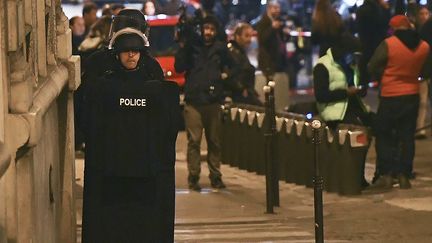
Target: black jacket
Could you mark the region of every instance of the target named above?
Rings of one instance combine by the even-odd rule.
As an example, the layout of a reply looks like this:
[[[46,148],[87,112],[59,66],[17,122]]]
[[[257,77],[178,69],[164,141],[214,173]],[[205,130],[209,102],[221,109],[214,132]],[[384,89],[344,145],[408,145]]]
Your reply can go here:
[[[431,47],[432,45],[432,18],[429,18],[425,23],[420,29],[420,35],[421,39],[422,39],[427,42]]]
[[[234,93],[238,93],[243,91],[245,89],[249,90],[254,89],[255,67],[251,64],[245,51],[239,46],[237,42],[233,41],[229,41],[228,46],[229,52],[234,64],[230,72],[230,84],[232,85]]]
[[[204,105],[218,103],[222,102],[224,97],[224,88],[226,80],[222,79],[222,73],[227,72],[228,68],[232,66],[232,61],[229,56],[226,43],[217,41],[210,46],[206,46],[202,43],[198,43],[194,46],[187,46],[180,48],[175,57],[175,63],[174,65],[177,72],[186,72],[185,75],[186,82],[184,87],[185,101],[190,104],[199,105]]]
[[[265,75],[272,75],[276,72],[282,71],[284,67],[285,63],[285,48],[284,44],[283,39],[282,29],[276,29],[272,28],[272,20],[265,13],[260,20],[256,25],[256,29],[258,33],[258,40],[259,48],[258,59],[259,67]]]
[[[356,21],[359,38],[362,44],[363,48],[363,55],[367,56],[367,61],[371,57],[375,49],[387,36],[388,25],[390,18],[390,14],[389,10],[384,8],[375,0],[366,0],[364,4],[356,11]]]
[[[255,90],[255,67],[251,64],[247,55],[244,49],[239,46],[237,42],[233,41],[229,41],[228,46],[229,52],[234,64],[230,71],[229,76],[229,83],[232,95],[233,101],[237,103],[243,103],[257,105],[262,105],[258,98],[257,92]],[[247,92],[247,97],[243,96],[243,92],[246,90]]]

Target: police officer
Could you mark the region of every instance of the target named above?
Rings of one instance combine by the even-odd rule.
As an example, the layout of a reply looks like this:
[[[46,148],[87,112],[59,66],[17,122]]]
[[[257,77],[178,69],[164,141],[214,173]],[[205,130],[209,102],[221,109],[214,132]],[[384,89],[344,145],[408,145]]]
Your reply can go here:
[[[109,37],[110,39],[119,31],[125,28],[132,28],[140,31],[144,38],[144,45],[148,47],[149,46],[148,35],[149,29],[145,17],[142,12],[136,9],[122,9],[119,14],[113,17]],[[84,61],[82,77],[83,82],[87,82],[88,80],[92,80],[103,75],[106,71],[111,69],[115,62],[116,57],[109,47],[104,47],[92,54]],[[154,58],[150,57],[150,55],[147,55],[143,62],[151,72],[149,72],[153,79],[163,79],[163,72],[160,66]]]
[[[76,141],[75,142],[76,150],[80,150],[85,140],[80,138],[80,134],[82,129],[80,126],[81,115],[83,111],[83,94],[89,83],[97,79],[113,68],[116,64],[116,55],[107,45],[102,48],[97,50],[89,56],[82,59],[82,66],[81,85],[75,93],[74,96],[75,120],[75,127]],[[144,46],[150,46],[147,38],[148,34],[148,25],[142,12],[136,9],[122,9],[118,15],[113,17],[110,33],[109,35],[111,40],[116,33],[125,28],[131,28],[140,32],[144,39]],[[148,79],[161,80],[164,78],[162,69],[157,61],[152,57],[148,53],[142,56],[141,61],[148,71],[145,74]]]
[[[177,126],[180,115],[178,86],[172,82],[152,79],[153,75],[146,65],[145,59],[149,58],[147,53],[146,40],[140,31],[133,28],[124,28],[113,35],[109,46],[115,57],[112,67],[101,77],[89,83],[84,94],[84,113],[83,126],[86,137],[85,172],[82,243],[131,242],[174,242],[174,208],[175,194],[174,177],[175,143],[178,130]]]

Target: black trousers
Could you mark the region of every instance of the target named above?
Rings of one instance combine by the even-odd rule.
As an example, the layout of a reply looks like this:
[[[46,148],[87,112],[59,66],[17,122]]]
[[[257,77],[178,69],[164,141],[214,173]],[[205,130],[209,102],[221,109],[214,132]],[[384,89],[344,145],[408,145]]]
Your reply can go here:
[[[419,106],[419,95],[406,95],[408,96],[388,97],[381,97],[375,122],[376,143],[377,161],[377,172],[382,175],[385,174],[397,174],[402,173],[408,175],[412,173],[413,165],[413,161],[415,153],[415,137],[416,123]]]
[[[119,177],[108,177],[99,172],[88,170],[85,171],[85,177],[83,211],[83,222],[82,243],[119,243],[123,242],[132,243],[157,242],[166,243],[170,243],[174,242],[175,187],[175,183],[174,168],[157,173],[155,177],[143,178]]]

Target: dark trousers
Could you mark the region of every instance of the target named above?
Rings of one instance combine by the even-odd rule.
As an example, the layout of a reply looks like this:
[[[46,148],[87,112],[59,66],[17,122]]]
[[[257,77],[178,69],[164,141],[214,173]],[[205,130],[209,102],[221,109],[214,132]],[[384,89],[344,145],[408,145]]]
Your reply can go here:
[[[153,242],[169,243],[174,242],[175,187],[175,183],[174,168],[159,172],[156,176],[149,178],[111,177],[106,177],[101,173],[86,169],[85,176],[83,210],[83,222],[82,243],[115,243],[126,242],[130,243]]]
[[[199,177],[201,169],[200,166],[200,150],[202,134],[204,130],[208,148],[207,161],[211,179],[220,178],[221,176],[220,168],[221,152],[221,148],[220,141],[222,121],[221,120],[221,108],[219,104],[201,105],[194,105],[186,104],[184,108],[185,127],[186,129],[188,141],[187,156],[189,175],[193,177]]]
[[[377,162],[377,172],[382,175],[385,174],[397,174],[402,173],[407,175],[412,173],[414,154],[415,156],[415,137],[416,123],[419,106],[419,95],[406,95],[408,96],[388,97],[381,97],[375,122]]]

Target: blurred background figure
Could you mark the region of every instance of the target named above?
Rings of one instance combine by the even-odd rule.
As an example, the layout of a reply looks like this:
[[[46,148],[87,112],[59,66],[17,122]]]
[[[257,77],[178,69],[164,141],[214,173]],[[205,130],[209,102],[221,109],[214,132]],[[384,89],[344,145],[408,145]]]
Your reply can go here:
[[[258,65],[259,67],[266,77],[273,76],[277,72],[284,72],[286,62],[285,61],[286,53],[282,28],[284,23],[280,20],[280,5],[278,1],[272,0],[267,3],[266,11],[262,16],[260,20],[257,22],[256,27],[258,38],[259,49],[258,56]]]
[[[430,17],[430,12],[426,5],[421,5],[418,10],[416,18],[416,29],[419,30],[421,29],[426,22]]]
[[[121,10],[125,8],[125,6],[123,4],[119,3],[115,3],[111,4],[105,4],[102,9],[102,16],[108,16],[117,15],[120,11]]]
[[[330,46],[333,46],[340,36],[345,30],[342,20],[340,16],[332,6],[330,0],[318,0],[315,6],[312,17],[312,43],[319,46],[319,57],[325,55]]]
[[[110,28],[112,20],[111,16],[102,16],[91,26],[90,30],[81,44],[78,49],[81,53],[83,58],[84,59],[97,50],[107,45],[109,41],[109,36]]]
[[[102,16],[112,16],[113,14],[113,12],[110,4],[105,4],[102,8]]]
[[[182,3],[182,1],[180,0],[170,0],[162,7],[162,11],[161,11],[163,14],[170,15],[170,16],[178,14],[178,10]]]
[[[257,96],[258,96],[255,90],[255,68],[250,62],[246,53],[247,49],[251,43],[251,39],[254,33],[253,27],[246,23],[239,23],[234,30],[234,39],[229,42],[228,45],[229,52],[233,61],[233,67],[230,71],[230,83],[232,86],[232,98],[234,103],[241,103],[255,105],[262,105]]]
[[[430,47],[432,47],[432,19],[430,16],[421,27],[420,25],[420,30],[419,28],[420,33],[420,37],[429,44]],[[429,100],[431,103],[432,105],[432,89],[430,79],[426,82],[428,82],[429,87]]]
[[[111,4],[112,15],[118,15],[118,14],[121,10],[125,8],[125,6],[124,5],[120,3],[115,3],[117,4]]]
[[[91,27],[97,20],[97,14],[98,8],[96,4],[92,2],[87,2],[86,4],[85,2],[82,12],[82,16],[84,20],[85,24],[85,35],[89,32]]]
[[[214,7],[214,12],[216,16],[220,22],[223,27],[226,27],[230,20],[230,14],[234,13],[233,12],[232,5],[232,1],[228,0],[221,0],[217,2],[216,3]]]
[[[359,38],[362,46],[362,56],[360,62],[360,70],[361,78],[367,82],[373,81],[367,71],[367,64],[372,56],[375,50],[382,41],[387,37],[388,27],[388,23],[390,19],[390,9],[388,4],[383,0],[365,0],[364,4],[357,9],[356,16],[356,25],[358,33]]]
[[[147,16],[152,16],[156,15],[156,7],[154,2],[149,0],[145,1],[143,5],[142,12]]]
[[[85,27],[84,19],[82,17],[78,16],[73,16],[69,21],[69,25],[71,29],[72,33],[72,54],[75,55],[79,55],[78,47],[84,39]]]
[[[420,97],[419,110],[417,121],[417,129],[425,127],[426,116],[427,112],[428,102],[429,80],[422,79],[420,83],[419,94]],[[419,6],[416,12],[415,21],[415,25],[417,32],[421,34],[423,27],[427,21],[430,17],[430,12],[426,6]],[[426,139],[426,129],[422,129],[419,131],[417,131],[416,136],[417,139]]]

